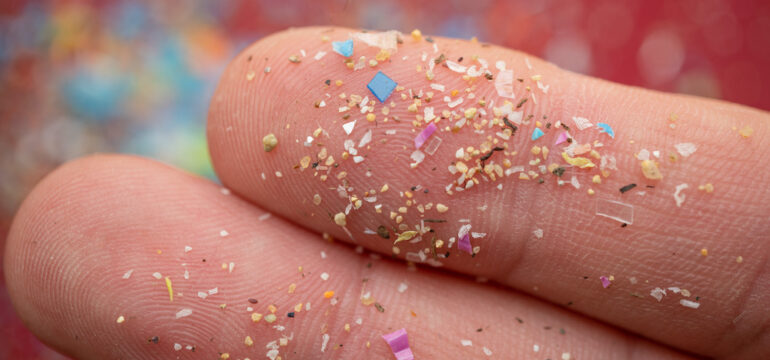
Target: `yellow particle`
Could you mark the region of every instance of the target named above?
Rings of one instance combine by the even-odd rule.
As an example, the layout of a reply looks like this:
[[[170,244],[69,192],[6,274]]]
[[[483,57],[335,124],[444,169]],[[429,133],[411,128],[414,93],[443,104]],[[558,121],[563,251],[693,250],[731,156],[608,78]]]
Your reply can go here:
[[[228,304],[220,304],[219,306],[221,310],[225,310],[225,309],[227,305]]]
[[[223,353],[221,354],[220,355],[220,359],[225,360],[229,359],[230,357],[229,353]]]
[[[366,116],[367,121],[371,122],[375,121],[375,119],[376,117],[374,113],[368,113]]]
[[[394,242],[394,244],[404,241],[410,240],[411,239],[415,237],[418,233],[417,231],[403,231]]]
[[[373,59],[370,59],[369,61],[369,65],[370,67],[374,67],[379,64],[378,63],[377,60]]]
[[[573,158],[569,156],[566,152],[563,152],[562,155],[563,159],[569,164],[581,168],[591,168],[595,166],[595,165],[590,159],[582,157],[575,157]]]
[[[268,309],[271,313],[275,313],[277,311],[277,307],[272,304],[271,303],[268,307]]]
[[[736,259],[736,263],[741,263],[743,262],[743,258],[742,256],[738,256]]]
[[[123,323],[125,320],[124,315],[123,317],[122,315],[118,317],[116,321],[119,324]]]
[[[748,126],[743,127],[739,132],[740,135],[745,138],[748,138],[753,135],[754,130],[750,126],[746,125]]]
[[[641,163],[641,168],[644,176],[649,179],[654,180],[658,180],[662,179],[662,175],[658,167],[657,162],[650,160],[643,160]]]
[[[475,107],[471,107],[471,108],[465,110],[464,114],[466,119],[471,120],[474,118],[477,112],[477,110]]]
[[[714,188],[712,184],[710,183],[708,183],[704,185],[699,185],[698,189],[707,193],[712,193],[714,190]]]
[[[389,187],[387,184],[385,184],[381,187],[380,191],[381,193],[384,192],[388,191]]]
[[[390,52],[384,49],[381,49],[380,51],[375,57],[376,60],[381,62],[384,61],[388,60],[391,54],[390,53]]]
[[[169,277],[165,277],[165,282],[168,290],[170,301],[173,302],[173,294],[172,283]]]
[[[250,81],[254,79],[256,74],[255,73],[254,71],[250,71],[246,76],[247,81]]]
[[[596,184],[600,184],[601,182],[601,177],[597,174],[592,177],[592,182]]]
[[[246,336],[244,340],[244,344],[247,346],[251,346],[253,345],[253,341],[251,337],[250,336]]]
[[[458,171],[462,173],[466,173],[468,171],[468,167],[467,166],[464,162],[460,161],[458,161],[455,166]]]
[[[273,150],[277,145],[278,141],[276,137],[273,133],[271,133],[265,136],[264,136],[262,140],[263,142],[264,151],[269,152]]]
[[[162,254],[162,250],[159,249],[155,252],[159,255]]]
[[[366,347],[369,348],[370,348],[371,344],[370,345],[370,341],[367,341],[366,343]]]
[[[296,284],[295,283],[291,283],[293,284],[290,284],[288,289],[288,293],[294,293],[296,288]]]
[[[592,189],[588,189],[587,191],[588,195],[594,195],[595,193],[596,192]]]
[[[251,318],[254,323],[258,322],[262,319],[263,315],[255,312],[251,314]]]
[[[541,153],[542,149],[542,148],[538,146],[534,146],[531,148],[531,152],[533,155],[537,155]]]
[[[416,41],[420,41],[422,38],[422,34],[420,30],[418,29],[416,29],[411,32],[411,34],[412,38]]]
[[[453,90],[452,89],[451,94],[452,97],[457,96],[457,94],[460,92],[457,90]]]
[[[333,297],[335,293],[334,291],[330,290],[324,292],[323,296],[328,299]]]
[[[301,61],[301,59],[296,55],[292,55],[288,58],[290,62],[295,63],[300,63]]]
[[[347,323],[344,325],[344,329],[346,332],[350,332],[350,327],[349,323]]]
[[[436,208],[439,213],[443,213],[447,211],[448,211],[449,208],[446,205],[439,203],[436,206]]]
[[[708,256],[708,250],[706,248],[702,248],[700,252],[702,256]]]
[[[304,156],[300,161],[300,164],[303,170],[309,167],[311,160],[312,159],[308,156]]]
[[[301,303],[299,303],[294,306],[294,311],[296,312],[300,312],[302,309],[303,304]]]
[[[321,39],[322,41],[323,42],[329,42],[330,40],[330,38],[328,36],[324,35],[324,37],[323,35]]]
[[[342,212],[335,214],[334,219],[335,223],[340,226],[346,226],[346,215]]]
[[[337,85],[338,87],[343,85],[343,81],[341,80],[336,80],[335,83],[336,87]]]
[[[408,106],[407,110],[411,112],[417,112],[417,105],[416,103],[412,103],[412,104]]]
[[[276,315],[271,313],[265,316],[265,321],[268,323],[273,323],[277,319]]]

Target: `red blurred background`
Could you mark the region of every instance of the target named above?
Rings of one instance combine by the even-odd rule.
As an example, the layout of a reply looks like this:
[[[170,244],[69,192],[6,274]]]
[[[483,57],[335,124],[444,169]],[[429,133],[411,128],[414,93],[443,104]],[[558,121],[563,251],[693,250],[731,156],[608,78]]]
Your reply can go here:
[[[661,90],[716,98],[770,110],[770,2],[757,0],[732,1],[716,0],[592,0],[508,1],[491,0],[395,1],[295,0],[269,1],[4,1],[0,3],[0,250],[3,246],[12,217],[24,197],[45,174],[67,160],[95,152],[122,152],[150,156],[216,180],[209,162],[204,133],[208,100],[225,65],[239,50],[263,36],[292,26],[331,25],[408,32],[418,27],[425,34],[478,39],[528,52],[571,70],[617,82]],[[0,359],[54,359],[63,358],[37,341],[14,314],[0,276]]]

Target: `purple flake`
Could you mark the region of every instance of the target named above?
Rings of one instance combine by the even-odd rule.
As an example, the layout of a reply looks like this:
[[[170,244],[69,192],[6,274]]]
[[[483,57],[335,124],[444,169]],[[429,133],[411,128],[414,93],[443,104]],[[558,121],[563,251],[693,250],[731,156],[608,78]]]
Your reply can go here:
[[[401,329],[386,335],[382,335],[382,338],[387,342],[391,349],[397,360],[414,360],[414,356],[409,346],[407,333],[405,329],[403,328]]]
[[[417,149],[421,148],[421,147],[427,140],[437,129],[437,128],[433,122],[432,122],[416,136],[414,140],[415,146]]]

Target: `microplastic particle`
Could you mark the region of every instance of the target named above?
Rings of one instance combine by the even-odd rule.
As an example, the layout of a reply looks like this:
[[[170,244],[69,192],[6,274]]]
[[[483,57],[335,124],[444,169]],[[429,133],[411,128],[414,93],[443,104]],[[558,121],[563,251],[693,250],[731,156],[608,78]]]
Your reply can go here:
[[[177,319],[191,315],[193,311],[191,310],[193,309],[186,308],[181,310],[176,313],[176,319]]]
[[[342,125],[344,130],[347,135],[350,135],[354,128],[356,123],[356,120],[353,121],[349,122],[348,122]]]
[[[388,98],[396,87],[397,83],[380,71],[372,78],[372,80],[368,83],[367,87],[380,102],[384,103]]]
[[[437,130],[436,124],[432,122],[416,136],[414,140],[415,147],[418,149],[421,148],[428,138],[430,138],[433,133]]]
[[[697,149],[696,145],[692,143],[680,143],[674,145],[677,150],[682,157],[687,157],[694,153]]]
[[[442,143],[442,139],[440,137],[436,136],[432,136],[429,141],[425,148],[425,152],[429,155],[433,155],[441,144]]]
[[[611,284],[610,280],[605,276],[600,276],[599,278],[604,289],[608,288]]]
[[[558,137],[555,143],[555,145],[557,145],[565,142],[566,140],[567,142],[568,135],[566,132],[562,132]]]
[[[611,138],[614,138],[614,131],[611,127],[611,126],[605,123],[596,123],[597,127],[600,132],[608,134]]]
[[[660,288],[661,287],[656,287],[655,289],[651,290],[650,295],[655,298],[659,303],[666,294],[666,292],[665,290]]]
[[[593,126],[593,125],[588,119],[581,117],[572,117],[572,118],[579,130],[583,130],[589,127]]]
[[[390,347],[397,360],[413,360],[414,356],[410,348],[408,341],[408,336],[406,330],[403,328],[392,333],[384,335],[382,337]]]
[[[531,138],[533,141],[536,140],[544,135],[544,133],[540,128],[536,127],[533,131]]]
[[[349,39],[345,41],[336,42],[332,42],[333,51],[343,56],[348,57],[352,56],[353,52],[353,48],[354,44],[352,39]]]
[[[675,187],[675,191],[673,195],[674,198],[676,203],[677,207],[681,207],[681,205],[685,200],[686,197],[685,194],[681,194],[682,191],[690,187],[689,186],[689,185],[685,183],[678,185]]]
[[[601,199],[597,199],[596,215],[607,217],[614,220],[631,225],[633,224],[633,218],[634,208],[632,205],[612,200]]]
[[[693,309],[697,309],[700,305],[700,303],[684,299],[681,299],[680,302],[681,305],[685,307],[688,307]]]

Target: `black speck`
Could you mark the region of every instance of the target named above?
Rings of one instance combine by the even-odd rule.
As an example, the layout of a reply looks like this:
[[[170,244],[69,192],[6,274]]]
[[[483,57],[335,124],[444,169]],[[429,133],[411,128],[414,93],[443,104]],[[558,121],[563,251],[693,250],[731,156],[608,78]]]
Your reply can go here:
[[[258,303],[258,300],[254,298],[249,298],[248,301],[249,303],[256,304]]]
[[[479,328],[475,330],[478,332],[482,332],[483,330],[483,328]]]
[[[153,336],[152,338],[148,339],[148,342],[151,343],[158,344],[159,342],[159,337],[157,336]]]
[[[290,318],[294,318],[295,314],[294,312],[290,312],[286,314],[288,315],[287,316]]]
[[[329,79],[325,80],[324,82],[327,86],[331,84],[331,80]]]
[[[525,323],[524,322],[521,318],[517,317],[515,319],[521,324]]]
[[[629,191],[637,186],[635,183],[631,183],[631,184],[626,185],[620,188],[619,190],[621,193],[625,193],[625,192]]]

